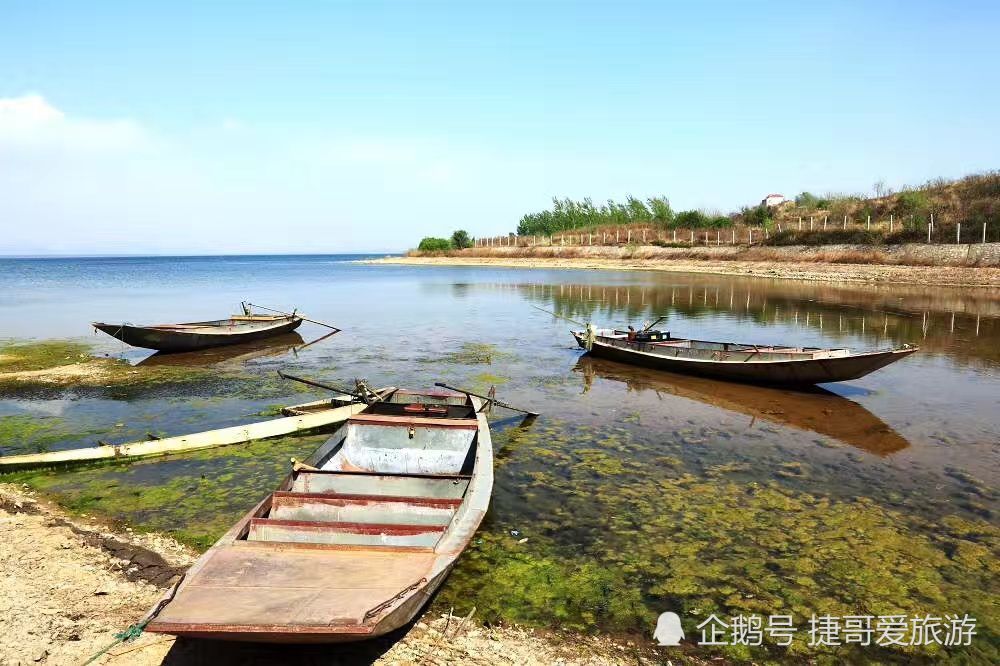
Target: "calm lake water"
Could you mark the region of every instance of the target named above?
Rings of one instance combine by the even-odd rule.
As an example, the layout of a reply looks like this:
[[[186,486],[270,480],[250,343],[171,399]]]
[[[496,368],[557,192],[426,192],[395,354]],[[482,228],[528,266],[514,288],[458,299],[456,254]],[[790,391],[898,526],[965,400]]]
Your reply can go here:
[[[322,396],[276,380],[275,369],[346,384],[361,376],[378,385],[429,387],[437,380],[481,390],[495,384],[500,398],[544,413],[529,429],[496,413],[497,477],[491,508],[474,548],[468,551],[434,603],[486,619],[625,634],[650,634],[658,612],[673,610],[697,624],[709,613],[843,613],[978,613],[979,637],[961,655],[976,662],[996,655],[997,488],[1000,482],[1000,295],[993,292],[907,286],[844,285],[687,274],[364,265],[339,256],[0,260],[0,338],[80,338],[133,363],[209,364],[245,380],[125,389],[115,386],[0,395],[0,417],[36,423],[0,442],[3,453],[143,438],[145,433],[176,434],[244,422],[274,408]],[[209,544],[285,474],[288,456],[308,453],[320,439],[306,436],[118,467],[19,476],[78,510],[106,514],[144,528],[171,531],[191,543]],[[622,326],[667,315],[661,327],[681,336],[744,342],[875,348],[917,343],[922,352],[861,380],[804,392],[742,386],[652,372],[583,356],[567,331],[572,325],[531,306],[583,321]],[[325,330],[305,323],[297,336],[261,346],[163,360],[89,331],[88,321],[167,322],[218,318],[237,309],[240,300],[300,311],[344,330],[301,349]],[[833,655],[907,661],[960,655],[936,649],[849,647]],[[811,654],[803,634],[792,654]],[[736,659],[751,654],[741,647],[725,651]]]

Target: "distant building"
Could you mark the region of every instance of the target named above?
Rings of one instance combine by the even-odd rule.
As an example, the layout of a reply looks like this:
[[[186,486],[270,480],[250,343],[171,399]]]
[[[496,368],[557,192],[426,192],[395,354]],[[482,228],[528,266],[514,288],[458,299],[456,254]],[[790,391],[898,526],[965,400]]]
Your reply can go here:
[[[777,206],[785,202],[786,198],[780,194],[775,194],[773,193],[768,195],[762,200],[761,204],[767,207]]]

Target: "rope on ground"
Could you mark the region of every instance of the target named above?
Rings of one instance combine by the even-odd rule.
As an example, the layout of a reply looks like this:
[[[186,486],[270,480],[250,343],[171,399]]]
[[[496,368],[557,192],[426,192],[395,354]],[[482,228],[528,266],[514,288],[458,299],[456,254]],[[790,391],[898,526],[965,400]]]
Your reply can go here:
[[[132,625],[122,632],[115,634],[115,641],[96,653],[84,662],[81,666],[87,666],[94,662],[105,654],[110,650],[120,644],[128,643],[137,639],[141,636],[146,627],[162,610],[174,597],[186,574],[180,577],[169,592],[141,622]]]

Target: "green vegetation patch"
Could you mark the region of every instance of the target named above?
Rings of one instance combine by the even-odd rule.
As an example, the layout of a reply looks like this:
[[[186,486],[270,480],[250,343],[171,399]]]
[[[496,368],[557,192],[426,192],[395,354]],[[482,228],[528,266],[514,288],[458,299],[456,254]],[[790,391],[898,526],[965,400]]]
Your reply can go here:
[[[182,456],[173,456],[130,463],[53,471],[28,471],[5,475],[3,481],[24,483],[48,494],[71,511],[79,513],[97,513],[129,524],[140,530],[170,533],[178,540],[200,549],[206,549],[279,483],[290,470],[290,457],[305,458],[325,440],[326,435],[285,437],[205,450]]]
[[[434,361],[464,365],[475,365],[480,364],[489,365],[497,361],[510,358],[511,354],[502,351],[494,345],[483,343],[464,342],[459,349],[448,353]]]
[[[0,343],[0,373],[42,370],[64,365],[84,362],[94,359],[90,354],[91,346],[83,342],[68,340],[48,340],[35,342],[12,342]]]
[[[790,488],[783,477],[806,476],[809,468],[792,462],[778,468],[777,480],[763,483],[734,480],[741,465],[715,465],[708,476],[695,476],[677,457],[640,461],[626,430],[579,428],[570,433],[565,426],[542,421],[537,429],[497,432],[497,481],[491,513],[472,548],[462,557],[436,603],[461,610],[474,605],[485,622],[505,621],[586,631],[651,633],[659,613],[669,610],[680,614],[688,639],[698,640],[696,626],[712,614],[725,619],[740,615],[791,614],[799,631],[788,649],[766,641],[763,647],[731,646],[698,650],[740,661],[767,662],[814,659],[819,663],[936,663],[944,658],[967,663],[996,663],[1000,657],[995,581],[1000,573],[1000,529],[986,521],[947,516],[931,522],[893,510],[867,498],[837,500]],[[943,615],[949,613],[976,617],[978,632],[971,646],[809,647],[809,619],[814,615]]]
[[[52,444],[72,439],[79,439],[100,432],[95,430],[88,430],[83,432],[73,431],[70,423],[61,417],[18,414],[13,415],[0,416],[0,449],[7,455],[44,452],[49,450]]]
[[[574,493],[558,529],[573,530],[576,505],[593,500],[599,512],[607,512],[610,524],[585,552],[558,546],[558,536],[525,534],[523,544],[505,532],[487,532],[475,548],[462,559],[438,603],[452,606],[473,599],[486,622],[503,620],[584,630],[626,631],[655,626],[657,614],[667,609],[680,613],[690,638],[697,635],[695,627],[713,612],[719,616],[793,614],[801,631],[791,648],[724,648],[721,653],[732,658],[768,659],[789,655],[819,655],[859,663],[872,659],[931,659],[942,654],[941,646],[874,647],[808,648],[808,621],[811,615],[901,614],[916,615],[967,612],[978,619],[979,635],[971,647],[948,650],[975,659],[999,656],[994,630],[1000,617],[989,591],[1000,570],[997,561],[998,529],[985,523],[945,518],[934,537],[916,533],[903,517],[867,501],[831,502],[806,493],[792,493],[778,486],[705,481],[689,476],[631,487],[625,494],[608,488],[591,493]],[[574,473],[593,473],[596,468],[590,459]],[[601,461],[603,474],[614,475],[620,470]]]

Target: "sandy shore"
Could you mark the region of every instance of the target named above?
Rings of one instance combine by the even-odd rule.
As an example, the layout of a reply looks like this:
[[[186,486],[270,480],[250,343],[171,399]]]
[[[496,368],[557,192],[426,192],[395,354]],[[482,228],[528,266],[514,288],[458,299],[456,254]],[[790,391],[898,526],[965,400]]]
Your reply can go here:
[[[471,257],[392,257],[370,260],[365,263],[431,266],[467,266],[510,267],[540,269],[573,269],[655,271],[714,274],[802,280],[860,283],[891,283],[990,288],[1000,287],[1000,268],[952,266],[918,266],[906,265],[805,262],[692,259],[628,259],[588,257],[576,258],[552,257]]]
[[[138,621],[194,560],[197,554],[168,537],[112,529],[93,518],[71,516],[22,487],[0,483],[0,643],[0,665],[80,664],[116,640],[114,635]],[[269,646],[183,641],[156,634],[144,634],[132,642],[115,646],[93,663],[144,666],[160,664],[371,664],[398,665],[439,664],[498,664],[631,665],[660,663],[650,648],[599,637],[557,634],[513,627],[482,627],[471,617],[433,616],[427,614],[404,634],[389,640],[335,647]],[[672,656],[675,663],[706,663],[696,659]]]

